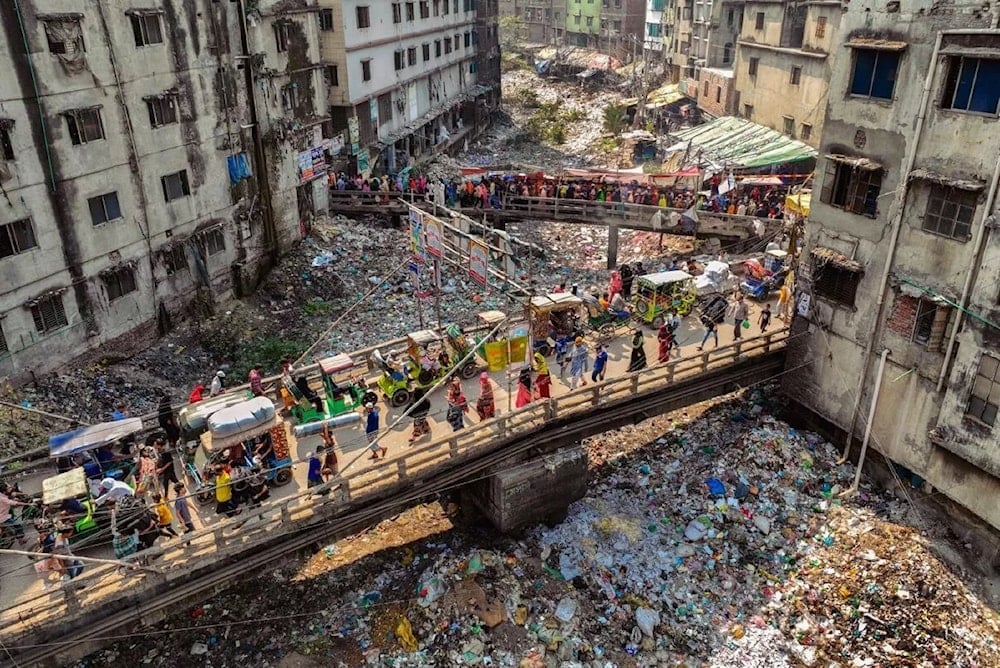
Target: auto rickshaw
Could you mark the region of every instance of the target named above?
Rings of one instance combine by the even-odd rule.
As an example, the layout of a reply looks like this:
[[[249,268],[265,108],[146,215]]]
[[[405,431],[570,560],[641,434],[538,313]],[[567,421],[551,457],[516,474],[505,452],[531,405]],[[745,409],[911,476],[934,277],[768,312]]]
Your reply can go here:
[[[402,358],[397,351],[390,351],[387,355],[383,355],[379,350],[374,350],[371,359],[380,372],[378,380],[371,386],[373,390],[381,390],[388,403],[395,407],[403,406],[409,401],[410,393],[410,380],[412,363],[408,359]]]
[[[125,480],[132,472],[134,463],[130,459],[120,458],[109,450],[117,442],[127,441],[143,430],[143,424],[141,418],[128,418],[121,420],[101,423],[54,435],[49,438],[49,457],[55,461],[57,470],[64,472],[80,466],[88,479],[98,479],[108,477]]]
[[[365,404],[377,400],[377,395],[367,389],[362,381],[355,377],[348,374],[355,366],[354,360],[344,352],[330,357],[319,360],[318,365],[320,371],[325,394],[326,418],[332,417],[355,410]],[[337,383],[336,378],[339,374],[341,378],[341,384]]]
[[[685,271],[671,270],[636,277],[634,284],[637,293],[633,296],[633,316],[657,329],[662,326],[671,309],[675,310],[680,317],[686,316],[696,304],[697,296],[693,276]]]
[[[107,540],[107,531],[111,524],[111,508],[98,508],[93,498],[87,476],[83,467],[77,467],[42,481],[42,502],[47,511],[48,519],[56,523],[61,530],[72,529],[68,539],[70,544],[78,547],[87,543]],[[75,513],[70,511],[66,517],[59,516],[68,502],[79,509]]]
[[[214,496],[215,465],[228,463],[234,470],[233,478],[245,480],[261,475],[270,486],[282,486],[291,482],[293,463],[285,424],[276,414],[274,403],[268,397],[257,397],[211,414],[207,422],[208,430],[200,436],[200,446],[195,453],[194,468],[199,474],[195,482],[200,487],[194,490],[200,502],[207,502]],[[207,501],[203,497],[211,494]]]
[[[532,296],[529,301],[527,317],[530,324],[530,331],[535,351],[547,356],[555,349],[556,340],[564,338],[572,338],[582,333],[580,323],[583,299],[568,293],[552,293],[552,294]]]
[[[468,343],[460,329],[456,325],[452,332],[453,336],[443,337],[433,330],[420,330],[407,335],[406,357],[402,359],[399,351],[391,351],[384,357],[380,351],[373,352],[373,359],[382,372],[374,387],[382,391],[387,401],[394,407],[400,407],[408,403],[412,387],[429,388],[446,375],[468,352]],[[475,360],[468,360],[458,372],[465,379],[474,377],[482,366]],[[455,345],[465,349],[465,355],[452,346],[452,338]]]

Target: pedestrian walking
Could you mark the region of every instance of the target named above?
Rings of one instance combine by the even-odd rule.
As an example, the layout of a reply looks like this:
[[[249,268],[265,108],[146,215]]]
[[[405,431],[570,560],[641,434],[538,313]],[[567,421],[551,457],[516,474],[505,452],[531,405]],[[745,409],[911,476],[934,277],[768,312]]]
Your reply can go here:
[[[585,386],[588,384],[583,375],[588,371],[589,365],[589,354],[582,337],[577,337],[574,342],[574,346],[570,355],[570,388],[575,389],[578,382]]]
[[[169,500],[169,489],[178,481],[172,453],[162,439],[158,439],[154,442],[154,446],[158,454],[156,473],[158,480],[160,489],[165,499]]]
[[[631,297],[634,275],[631,267],[628,263],[624,263],[619,267],[619,272],[622,282],[622,294],[626,300]]]
[[[777,308],[778,311],[777,316],[778,319],[785,320],[788,306],[791,298],[791,291],[787,285],[782,284],[779,289],[778,295]]]
[[[195,530],[190,511],[185,485],[179,482],[174,485],[175,496],[174,507],[175,513],[185,529],[185,533],[189,533]]]
[[[555,358],[556,362],[559,367],[559,377],[562,381],[565,375],[565,371],[569,361],[569,339],[565,337],[561,337],[555,340]]]
[[[337,475],[339,471],[339,466],[336,451],[337,443],[330,431],[328,424],[324,423],[323,430],[321,435],[324,443],[325,454],[322,471],[321,472],[325,479],[328,481]]]
[[[446,420],[455,432],[461,430],[464,426],[464,415],[468,408],[468,403],[461,386],[461,380],[458,376],[454,376],[448,391],[447,397],[448,407],[446,415]]]
[[[229,464],[217,466],[214,484],[217,504],[216,510],[217,514],[224,514],[230,517],[236,516],[240,511],[235,502],[233,496],[231,469]]]
[[[631,341],[631,352],[628,370],[630,372],[636,372],[646,368],[647,362],[644,346],[644,337],[641,330],[635,329]]]
[[[535,383],[535,392],[538,398],[551,398],[551,379],[549,370],[546,359],[540,352],[536,352],[533,357],[534,365],[534,370],[536,374]]]
[[[222,370],[218,370],[213,377],[211,382],[209,396],[215,396],[221,394],[223,389],[223,382],[226,376]]]
[[[530,404],[534,396],[532,389],[532,384],[531,371],[530,367],[525,367],[521,369],[518,377],[515,401],[515,407],[520,408]]]
[[[619,272],[616,270],[611,272],[609,284],[607,292],[608,298],[608,303],[610,303],[610,299],[623,291],[623,280]]]
[[[759,326],[762,333],[766,331],[770,323],[772,314],[770,304],[765,304],[760,314],[758,321]]]
[[[476,406],[477,413],[481,421],[495,417],[495,402],[493,389],[489,374],[485,371],[480,374],[480,392]]]
[[[608,359],[608,354],[603,345],[597,344],[595,347],[595,354],[592,372],[591,375],[592,382],[604,381]]]
[[[379,433],[380,425],[380,413],[373,403],[367,403],[365,406],[365,414],[366,418],[365,427],[365,431],[366,439],[372,452],[370,460],[378,460],[380,451],[383,458],[387,455],[387,447],[380,447],[376,442]]]
[[[29,503],[17,500],[11,497],[6,493],[0,493],[0,524],[10,529],[20,545],[25,542],[25,533],[23,523],[11,513],[11,507],[27,507]]]
[[[181,434],[171,403],[170,398],[164,390],[159,391],[160,398],[158,408],[158,421],[161,428],[165,433],[168,444],[172,447],[179,441]]]
[[[743,323],[748,319],[749,309],[742,294],[738,294],[733,307],[734,331],[734,339],[740,339]]]
[[[431,433],[431,428],[427,418],[430,410],[430,405],[424,388],[416,387],[414,390],[411,401],[410,416],[413,421],[413,430],[408,441],[411,445],[418,439]]]
[[[308,461],[307,486],[310,488],[323,485],[325,482],[322,472],[323,468],[323,463],[322,459],[324,454],[322,446],[316,448],[315,452],[311,455]],[[328,490],[320,493],[324,494],[328,493]]]
[[[177,537],[178,535],[173,526],[173,516],[165,499],[159,494],[154,494],[152,498],[154,505],[154,510],[157,516],[158,526],[161,535],[165,537]]]
[[[674,343],[674,335],[669,327],[666,323],[661,325],[657,333],[658,349],[658,362],[663,363],[668,362],[670,358],[670,353]]]
[[[697,348],[697,351],[701,351],[710,337],[714,338],[714,347],[718,348],[718,335],[716,323],[710,318],[703,319],[703,323],[705,330],[703,337],[700,344]]]

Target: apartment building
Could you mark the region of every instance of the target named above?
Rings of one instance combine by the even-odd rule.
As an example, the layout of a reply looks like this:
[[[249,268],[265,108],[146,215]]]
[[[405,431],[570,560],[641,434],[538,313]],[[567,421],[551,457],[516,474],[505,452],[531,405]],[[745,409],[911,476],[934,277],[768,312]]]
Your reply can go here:
[[[316,17],[308,9],[269,14],[282,3],[261,0],[252,14],[244,15],[243,4],[193,0],[184,3],[86,2],[79,0],[24,0],[0,3],[0,287],[0,376],[20,382],[100,348],[124,355],[168,328],[172,315],[244,290],[300,231],[297,202],[301,187],[296,151],[318,143],[324,109],[316,64],[319,56]]]
[[[838,30],[844,4],[839,0],[813,0],[806,3],[792,4],[776,0],[743,0],[726,5],[739,5],[745,18],[737,41],[735,67],[736,112],[744,117],[817,147],[821,145],[821,135],[831,69],[831,53],[840,46]]]
[[[562,37],[563,29],[562,21],[566,5],[566,0],[501,0],[499,7],[499,17],[512,17],[507,25],[515,32],[515,42],[533,44],[551,44]]]
[[[601,4],[599,31],[599,48],[625,62],[631,62],[642,57],[646,9],[647,0],[600,0]]]
[[[677,0],[648,0],[645,15],[645,24],[643,28],[643,47],[648,53],[647,57],[650,63],[660,63],[664,62],[672,47],[672,40]]]
[[[681,85],[681,90],[690,98],[697,101],[698,108],[706,117],[713,118],[734,114],[736,107],[736,95],[734,83],[734,67],[737,37],[740,32],[743,16],[741,3],[718,0],[667,0],[664,5],[664,16],[673,19],[671,28],[663,28],[667,44],[665,55],[670,80]]]
[[[461,142],[485,127],[492,112],[499,103],[499,55],[497,28],[499,9],[497,0],[426,0],[391,2],[371,2],[367,0],[320,1],[325,11],[329,11],[333,29],[321,33],[322,54],[328,86],[332,133],[345,136],[345,150],[351,157],[351,167],[361,173],[401,170],[417,159]]]
[[[832,60],[819,163],[798,278],[790,369],[784,376],[788,392],[848,439],[869,441],[869,449],[917,475],[908,479],[964,507],[996,529],[1000,529],[1000,418],[1000,231],[997,224],[1000,171],[1000,13],[973,1],[958,0],[943,13],[929,0],[908,3],[850,4],[841,16],[836,59]]]

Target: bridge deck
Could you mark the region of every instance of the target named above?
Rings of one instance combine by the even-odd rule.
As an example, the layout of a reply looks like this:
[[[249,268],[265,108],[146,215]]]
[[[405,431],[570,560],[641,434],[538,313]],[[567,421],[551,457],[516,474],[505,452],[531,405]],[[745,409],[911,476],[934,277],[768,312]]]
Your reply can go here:
[[[3,643],[16,650],[21,644],[50,642],[53,638],[100,636],[129,621],[155,619],[155,613],[183,597],[201,594],[274,558],[310,544],[328,535],[353,531],[432,494],[456,487],[485,467],[546,440],[575,440],[771,377],[781,370],[787,330],[782,329],[660,364],[638,373],[618,375],[604,382],[559,392],[550,400],[536,402],[415,447],[394,449],[388,458],[369,467],[348,465],[327,485],[330,495],[316,496],[317,489],[304,490],[265,505],[250,518],[225,519],[147,552],[159,572],[123,572],[114,566],[89,567],[79,578],[48,591],[26,593],[0,613]],[[22,662],[56,653],[50,647],[15,653]],[[505,397],[498,391],[497,409],[504,410]],[[477,394],[466,391],[472,402]]]

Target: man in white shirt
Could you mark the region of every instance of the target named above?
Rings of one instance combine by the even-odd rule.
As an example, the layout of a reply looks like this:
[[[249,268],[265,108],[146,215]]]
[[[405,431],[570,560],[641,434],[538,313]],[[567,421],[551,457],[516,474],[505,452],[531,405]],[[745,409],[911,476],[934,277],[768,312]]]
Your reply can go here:
[[[225,377],[224,371],[218,370],[212,380],[210,388],[210,396],[215,396],[221,394],[223,386],[222,384]]]
[[[108,500],[115,502],[125,497],[133,495],[133,490],[126,483],[110,478],[105,478],[100,483],[99,490],[104,493],[95,499],[95,504],[99,506]]]

